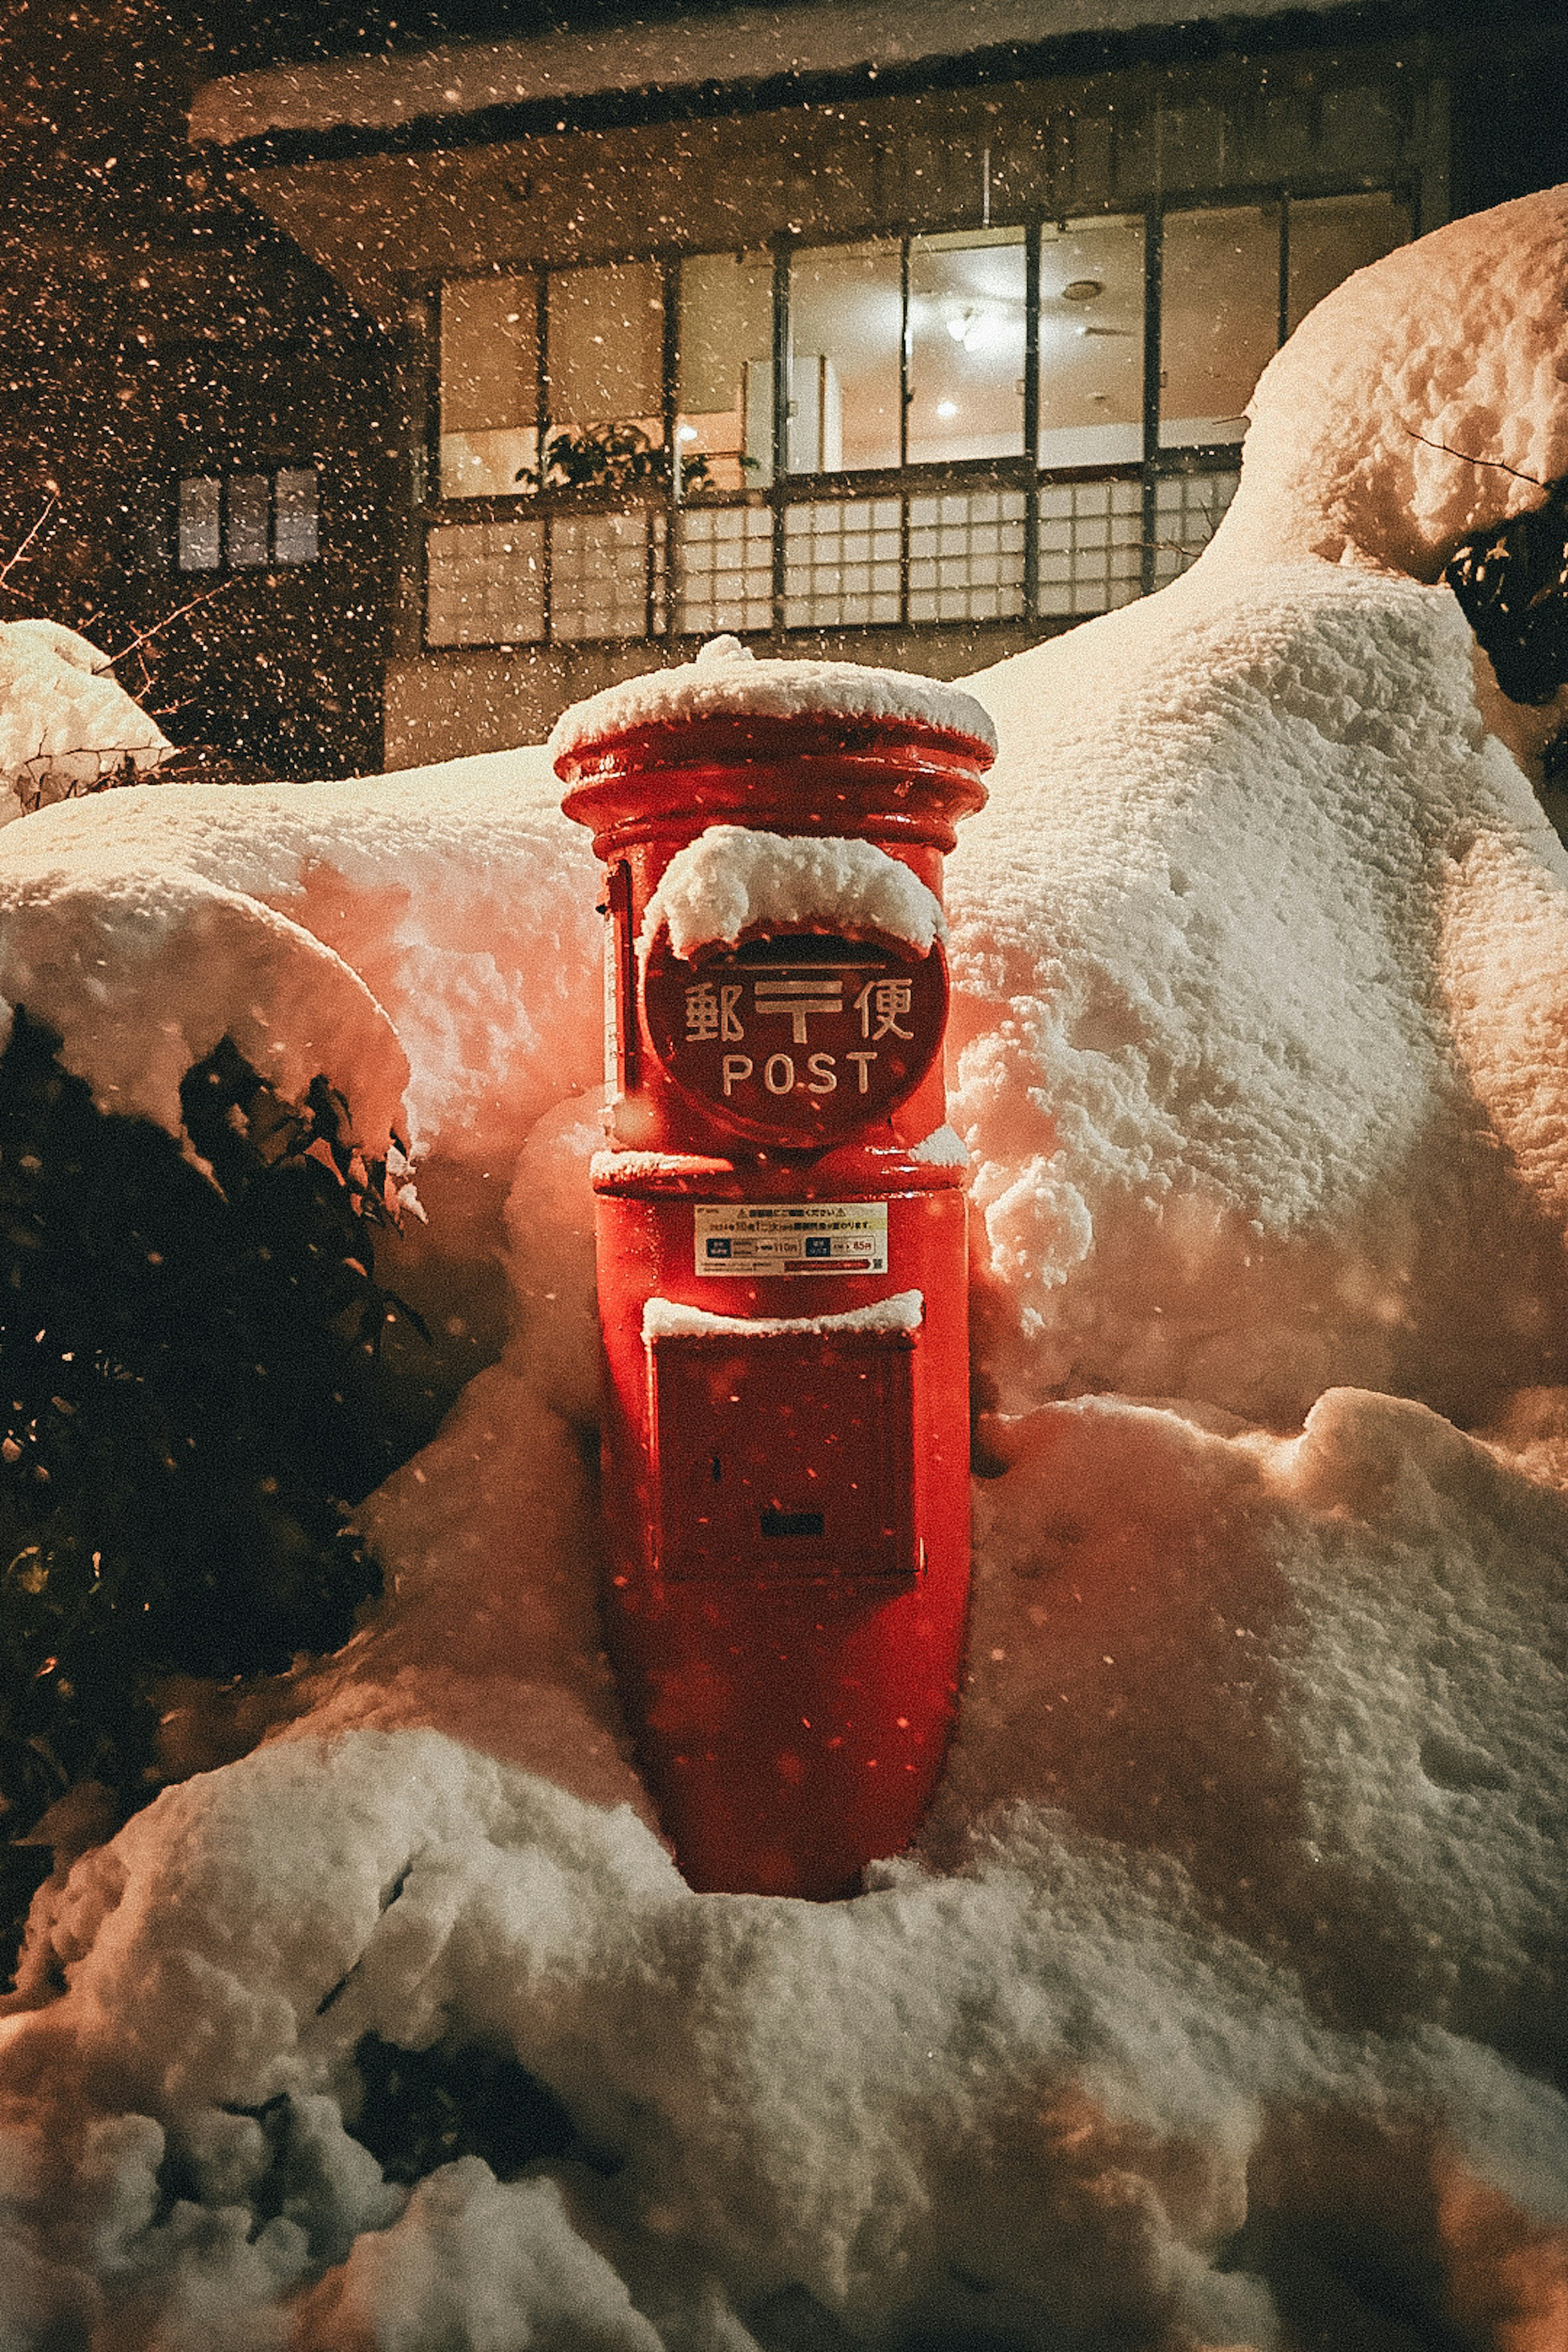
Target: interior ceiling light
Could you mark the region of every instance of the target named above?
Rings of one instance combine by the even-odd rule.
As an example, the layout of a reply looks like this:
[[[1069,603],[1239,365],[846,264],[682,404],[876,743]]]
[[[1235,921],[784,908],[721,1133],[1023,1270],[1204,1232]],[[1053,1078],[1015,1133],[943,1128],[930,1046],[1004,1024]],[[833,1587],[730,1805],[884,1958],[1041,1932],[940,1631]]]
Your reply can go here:
[[[1105,291],[1104,282],[1092,277],[1085,277],[1069,281],[1061,290],[1061,299],[1074,303],[1087,303],[1100,299]]]

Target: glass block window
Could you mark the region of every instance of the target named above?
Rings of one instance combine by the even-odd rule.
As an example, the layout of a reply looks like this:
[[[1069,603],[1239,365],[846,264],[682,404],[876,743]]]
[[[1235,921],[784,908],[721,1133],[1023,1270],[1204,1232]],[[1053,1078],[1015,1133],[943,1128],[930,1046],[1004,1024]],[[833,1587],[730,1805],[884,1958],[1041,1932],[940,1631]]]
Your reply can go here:
[[[676,625],[680,632],[697,634],[762,632],[771,628],[773,611],[773,517],[766,509],[733,508],[684,509],[677,518]]]
[[[534,642],[544,635],[544,527],[542,521],[520,520],[513,521],[437,526],[427,534],[426,639],[433,646]]]
[[[1213,536],[1239,484],[1239,471],[1228,470],[1207,474],[1184,474],[1162,478],[1155,485],[1154,582],[1156,588],[1179,576],[1196,560]]]
[[[1018,615],[1023,611],[1026,499],[1022,490],[992,490],[911,498],[909,511],[909,618],[911,622],[995,619]]]
[[[631,512],[554,517],[551,526],[551,635],[558,640],[638,638],[660,632],[666,521],[663,514],[639,509]]]
[[[1096,615],[1134,600],[1140,594],[1142,566],[1142,484],[1136,480],[1100,480],[1042,485],[1039,495],[1038,609],[1043,617]]]
[[[901,500],[889,498],[842,501],[811,500],[789,507],[784,512],[785,625],[790,628],[899,622],[900,615]]]

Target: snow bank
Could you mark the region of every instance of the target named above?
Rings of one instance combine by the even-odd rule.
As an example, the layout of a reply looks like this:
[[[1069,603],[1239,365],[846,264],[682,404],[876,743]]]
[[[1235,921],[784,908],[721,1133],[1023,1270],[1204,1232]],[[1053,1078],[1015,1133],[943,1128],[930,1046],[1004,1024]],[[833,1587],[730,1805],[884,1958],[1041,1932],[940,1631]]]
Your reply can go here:
[[[165,1059],[210,1030],[212,1042],[258,1002],[273,1034],[272,1060],[290,1076],[311,1059],[348,1095],[368,1139],[406,1121],[412,1147],[489,1171],[500,1209],[511,1163],[529,1126],[563,1093],[595,1083],[603,1057],[591,1031],[598,1017],[596,873],[581,834],[559,815],[559,788],[542,752],[519,751],[393,776],[322,785],[189,786],[155,796],[125,793],[52,809],[8,834],[0,863],[0,922],[13,976],[0,989],[67,1032],[67,1064],[115,1100],[114,1038]],[[167,1052],[122,999],[153,929],[163,943],[146,1003],[163,991],[180,1035]],[[360,1031],[330,1037],[310,1025],[312,991],[370,1003]],[[224,928],[237,907],[246,940],[265,936],[275,960],[265,980]],[[141,1090],[135,1104],[178,1127],[164,1088]],[[84,917],[93,930],[90,954],[48,945],[83,937]],[[48,1000],[25,996],[47,967]],[[368,1044],[395,1031],[393,1060]]]
[[[137,773],[147,773],[172,748],[164,735],[114,679],[109,657],[81,635],[52,621],[35,619],[0,624],[0,822],[95,785],[127,761]]]
[[[1443,244],[1424,310],[1419,257],[1394,256],[1353,299],[1363,359],[1279,361],[1259,400],[1281,419],[1212,548],[1182,583],[973,680],[1001,738],[992,800],[952,858],[954,1122],[976,1163],[975,1373],[986,1393],[968,1680],[950,1771],[917,1846],[839,1906],[689,1895],[655,1835],[596,1643],[591,1195],[599,997],[593,865],[536,755],[364,784],[172,797],[124,794],[45,814],[0,842],[0,937],[28,942],[54,919],[81,1067],[103,1066],[132,950],[130,876],[162,856],[176,938],[222,893],[338,957],[406,1050],[432,1166],[507,1181],[510,1344],[367,1510],[389,1595],[355,1643],[272,1696],[285,1721],[249,1756],[171,1789],[36,1906],[22,1996],[0,2021],[0,2343],[322,2352],[547,2344],[709,2352],[965,2345],[1018,2352],[1287,2352],[1328,2342],[1378,2352],[1557,2352],[1568,2329],[1568,1381],[1563,1380],[1568,868],[1504,742],[1454,603],[1425,579],[1458,509],[1441,482],[1411,526],[1415,578],[1392,572],[1384,386],[1398,378],[1419,431],[1447,415],[1440,372],[1399,375],[1411,338],[1454,341],[1455,256],[1486,239],[1503,358],[1468,353],[1520,449],[1550,454],[1568,389],[1505,320],[1563,319],[1554,198]],[[369,2157],[353,2053],[367,2033],[407,2050],[478,2043],[517,2060],[564,2105],[577,2146],[503,2179],[469,2152],[404,2192]],[[1289,538],[1288,430],[1344,540]],[[110,943],[70,962],[97,891]]]
[[[758,660],[734,637],[719,637],[706,644],[692,664],[655,670],[607,688],[569,708],[552,732],[547,748],[558,759],[642,727],[725,715],[760,715],[785,719],[820,715],[904,722],[963,736],[994,750],[995,735],[985,708],[963,689],[901,672],[849,664],[796,660]]]
[[[734,945],[748,929],[769,925],[820,928],[856,936],[873,933],[904,941],[924,955],[948,930],[938,898],[910,868],[871,842],[855,838],[781,835],[730,824],[710,825],[671,860],[646,908],[638,946],[644,955],[666,926],[674,955],[688,960],[705,945]]]

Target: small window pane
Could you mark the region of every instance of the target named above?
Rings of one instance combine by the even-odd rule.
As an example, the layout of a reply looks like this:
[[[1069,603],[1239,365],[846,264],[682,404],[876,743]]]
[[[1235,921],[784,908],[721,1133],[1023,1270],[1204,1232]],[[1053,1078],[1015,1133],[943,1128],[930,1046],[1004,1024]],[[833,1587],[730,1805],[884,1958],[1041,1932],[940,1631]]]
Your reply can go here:
[[[237,476],[228,478],[227,550],[230,565],[236,569],[266,566],[268,557],[269,484],[267,476]]]
[[[1413,226],[1409,207],[1385,191],[1329,198],[1291,200],[1289,212],[1288,330],[1292,332],[1311,308],[1356,270],[1378,259],[1410,239]]]
[[[1023,445],[1026,279],[1025,232],[1012,229],[914,238],[910,247],[909,324],[910,352],[908,460],[916,464],[1020,455]]]
[[[773,404],[773,263],[769,254],[697,255],[682,263],[680,279],[678,452],[682,460],[700,455],[707,457],[709,485],[726,490],[765,484],[772,479]]]
[[[1177,447],[1241,442],[1246,431],[1245,408],[1259,374],[1279,344],[1279,207],[1273,205],[1167,214],[1164,220],[1162,301],[1162,446]]]
[[[552,431],[595,436],[616,427],[634,426],[651,445],[661,443],[663,308],[659,274],[653,263],[638,263],[551,273],[548,299],[549,419]]]
[[[1141,218],[1087,219],[1047,227],[1041,236],[1038,463],[1044,467],[1071,467],[1139,462],[1142,454],[1144,333],[1144,230]]]
[[[179,486],[178,527],[178,565],[183,571],[216,569],[220,562],[220,520],[221,483],[216,478],[183,478]]]
[[[439,490],[444,499],[517,495],[523,487],[517,475],[535,464],[537,452],[537,281],[530,275],[450,280],[441,288]]]
[[[900,460],[900,344],[902,322],[900,246],[886,240],[797,253],[791,261],[790,283],[789,410],[786,438],[788,470],[799,474],[896,467]]]
[[[281,565],[302,564],[316,561],[319,551],[317,478],[315,468],[282,470],[276,478],[274,519],[275,561]]]

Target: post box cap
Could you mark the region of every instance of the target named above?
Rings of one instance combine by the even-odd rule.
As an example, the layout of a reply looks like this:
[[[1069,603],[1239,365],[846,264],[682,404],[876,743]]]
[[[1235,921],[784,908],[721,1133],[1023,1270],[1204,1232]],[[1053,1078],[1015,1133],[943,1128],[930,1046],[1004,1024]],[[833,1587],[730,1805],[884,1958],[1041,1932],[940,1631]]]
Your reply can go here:
[[[731,635],[710,640],[690,664],[647,673],[601,691],[565,710],[549,737],[548,748],[563,777],[581,752],[640,730],[723,718],[873,721],[963,742],[982,769],[994,757],[997,738],[990,715],[973,696],[944,682],[903,672],[847,663],[757,658]]]

